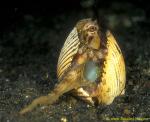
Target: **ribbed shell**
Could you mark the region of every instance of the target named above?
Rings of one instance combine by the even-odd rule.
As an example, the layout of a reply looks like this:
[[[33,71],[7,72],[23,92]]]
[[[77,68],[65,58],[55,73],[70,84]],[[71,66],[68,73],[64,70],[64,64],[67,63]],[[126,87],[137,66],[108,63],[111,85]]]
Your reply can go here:
[[[58,61],[57,68],[57,73],[58,79],[60,79],[67,69],[71,66],[72,60],[75,54],[77,53],[79,44],[80,44],[78,36],[78,33],[76,28],[75,26],[67,38],[61,50]]]
[[[101,103],[107,104],[107,105],[112,103],[115,97],[119,96],[124,89],[125,85],[126,76],[124,59],[123,58],[122,53],[115,39],[112,34],[108,31],[107,34],[107,41],[106,45],[108,52],[104,62],[103,71],[102,75],[100,79],[100,83],[98,84],[97,91],[97,96],[96,96]],[[57,73],[58,79],[61,79],[63,75],[68,69],[71,66],[72,62],[73,59],[78,50],[80,42],[78,37],[78,33],[76,27],[71,31],[71,32],[67,38],[61,50],[60,55],[58,60],[57,69]],[[92,96],[86,91],[84,89],[80,90],[80,88],[75,90],[76,91],[76,95],[80,97],[82,99],[88,102],[93,104]]]
[[[107,104],[111,104],[116,96],[120,95],[123,90],[124,90],[126,78],[125,65],[123,57],[120,49],[115,39],[111,33],[109,32],[107,32],[107,45],[108,53],[105,60],[104,64],[104,68],[103,69],[104,73],[102,75],[101,84],[100,82],[99,89],[99,99],[101,99],[101,102]]]

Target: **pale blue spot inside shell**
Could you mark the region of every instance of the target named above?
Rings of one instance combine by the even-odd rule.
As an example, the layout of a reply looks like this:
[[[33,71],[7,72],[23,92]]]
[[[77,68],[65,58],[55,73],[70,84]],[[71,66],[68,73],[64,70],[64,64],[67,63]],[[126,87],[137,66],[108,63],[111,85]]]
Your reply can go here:
[[[97,77],[98,78],[100,74],[100,69],[94,61],[90,61],[86,62],[84,70],[84,78],[89,81],[93,82],[96,81]]]

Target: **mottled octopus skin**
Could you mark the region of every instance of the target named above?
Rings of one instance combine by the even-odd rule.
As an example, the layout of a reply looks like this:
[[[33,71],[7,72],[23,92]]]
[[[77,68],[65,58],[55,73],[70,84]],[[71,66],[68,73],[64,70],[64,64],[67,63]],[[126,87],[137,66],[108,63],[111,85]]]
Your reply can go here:
[[[103,56],[104,60],[102,68],[103,71],[100,78],[99,79],[99,84],[97,84],[97,87],[94,93],[90,93],[81,87],[77,89],[73,90],[74,94],[78,96],[82,99],[89,103],[94,104],[93,97],[98,99],[98,102],[104,104],[108,105],[112,103],[115,97],[119,96],[124,90],[125,86],[126,76],[124,59],[123,58],[122,53],[115,39],[111,33],[109,32],[111,31],[107,31],[106,34],[106,39],[107,37],[105,44],[106,42],[107,55]],[[67,59],[66,58],[66,63],[63,59],[62,63],[63,62],[62,64],[65,64],[66,67],[61,69],[64,71],[60,71],[62,65],[61,64],[59,59],[58,63],[58,79],[62,77],[59,74],[62,74],[59,72],[65,73],[72,64],[73,63],[73,59],[78,52],[79,46],[81,43],[81,39],[77,39],[80,37],[75,36],[73,35],[77,35],[79,32],[80,34],[80,29],[84,28],[84,25],[88,23],[90,26],[91,22],[93,24],[94,22],[90,20],[83,20],[76,24],[78,25],[73,29],[71,33],[68,37],[71,37],[72,35],[77,38],[73,38],[68,45],[66,44],[64,44],[64,46],[61,51],[60,56],[62,59],[68,57],[66,56],[70,57]],[[64,48],[66,52],[70,52],[70,48],[65,48],[68,47],[72,47],[72,45],[71,43],[72,43],[77,46],[73,46],[74,47],[76,47],[74,51],[71,51],[70,56],[68,54],[62,55],[63,50]],[[87,60],[84,58],[79,59],[84,61],[80,61],[78,64],[81,62],[87,62],[84,60]],[[101,48],[98,48],[98,50],[99,52]],[[66,65],[67,60],[69,63]],[[65,43],[69,41],[67,39]],[[100,42],[101,44],[101,39]]]
[[[97,100],[99,104],[104,104],[108,105],[112,103],[114,99],[118,96],[123,92],[125,88],[126,76],[125,65],[122,53],[115,39],[109,30],[105,32],[106,39],[103,40],[101,31],[101,27],[97,24],[97,22],[90,19],[84,19],[79,21],[73,29],[67,38],[61,50],[60,55],[58,60],[57,69],[58,82],[53,91],[52,91],[46,96],[42,96],[36,99],[29,105],[19,112],[20,114],[24,114],[28,112],[33,110],[37,105],[47,105],[52,104],[62,95],[67,92],[72,92],[72,94],[77,96],[86,102],[90,104],[94,105]],[[84,74],[85,70],[86,62],[92,61],[99,67],[100,71],[98,76],[95,82],[87,80]]]

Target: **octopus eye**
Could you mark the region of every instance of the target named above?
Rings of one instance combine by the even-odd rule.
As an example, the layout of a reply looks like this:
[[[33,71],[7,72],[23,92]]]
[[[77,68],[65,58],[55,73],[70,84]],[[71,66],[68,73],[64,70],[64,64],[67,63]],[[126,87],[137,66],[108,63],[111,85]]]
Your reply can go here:
[[[92,32],[96,31],[96,27],[94,26],[90,26],[92,27],[89,27],[88,31]]]
[[[98,66],[97,66],[95,62],[91,61],[87,61],[85,65],[84,72],[84,78],[89,81],[94,82],[95,82],[97,78],[98,78],[100,74],[100,70]]]

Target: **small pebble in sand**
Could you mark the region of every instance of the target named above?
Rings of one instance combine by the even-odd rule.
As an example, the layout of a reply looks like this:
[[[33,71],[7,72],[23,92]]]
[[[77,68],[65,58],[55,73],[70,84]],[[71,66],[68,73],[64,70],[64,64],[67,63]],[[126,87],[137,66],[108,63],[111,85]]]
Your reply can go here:
[[[67,122],[67,118],[66,117],[62,117],[61,120],[61,122]]]

